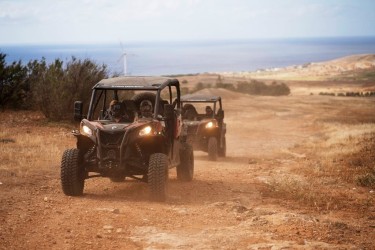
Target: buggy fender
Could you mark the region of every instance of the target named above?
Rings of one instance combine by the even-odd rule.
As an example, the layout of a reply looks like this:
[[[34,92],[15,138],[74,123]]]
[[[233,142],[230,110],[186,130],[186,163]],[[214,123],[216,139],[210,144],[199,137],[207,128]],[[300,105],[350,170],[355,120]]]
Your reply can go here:
[[[89,149],[95,145],[95,143],[88,137],[81,134],[77,131],[73,131],[72,134],[76,137],[77,141],[76,146],[78,149],[82,150],[82,152],[86,153]]]

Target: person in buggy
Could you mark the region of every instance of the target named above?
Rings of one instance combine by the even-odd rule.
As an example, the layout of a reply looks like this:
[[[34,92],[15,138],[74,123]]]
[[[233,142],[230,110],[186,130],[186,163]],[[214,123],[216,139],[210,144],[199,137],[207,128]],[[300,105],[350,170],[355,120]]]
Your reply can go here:
[[[153,112],[153,107],[151,101],[147,100],[143,100],[140,104],[139,111],[140,109],[140,117],[138,118],[152,118]]]
[[[213,111],[211,107],[210,106],[206,106],[205,110],[206,112],[206,116],[210,118],[213,117]]]
[[[105,117],[106,120],[110,120],[118,123],[127,122],[132,122],[129,116],[130,115],[127,115],[125,111],[126,109],[125,104],[117,100],[113,100],[110,102],[110,106]]]

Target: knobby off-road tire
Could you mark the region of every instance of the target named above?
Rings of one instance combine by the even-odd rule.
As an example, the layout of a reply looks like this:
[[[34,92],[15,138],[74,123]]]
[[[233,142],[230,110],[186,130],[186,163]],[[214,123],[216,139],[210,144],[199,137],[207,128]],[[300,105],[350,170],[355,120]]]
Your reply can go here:
[[[209,160],[216,161],[218,156],[218,142],[216,137],[210,137],[208,141],[208,154]]]
[[[220,157],[226,157],[226,139],[225,137],[221,140],[223,140],[222,143],[222,147],[220,147],[218,154]]]
[[[167,188],[168,180],[168,160],[166,155],[161,153],[155,153],[150,156],[149,162],[148,175],[148,184],[150,192],[150,200],[155,201],[165,201],[166,199]]]
[[[125,180],[125,176],[114,176],[110,177],[111,182],[119,183],[120,182],[124,182]]]
[[[61,166],[61,182],[63,191],[65,195],[72,196],[79,196],[83,194],[84,185],[85,177],[85,173],[81,163],[82,163],[79,149],[69,149],[64,152],[62,157]]]
[[[194,170],[194,157],[193,150],[192,146],[184,142],[183,147],[180,151],[180,164],[176,167],[177,173],[177,179],[181,181],[185,181],[188,182],[193,180]]]

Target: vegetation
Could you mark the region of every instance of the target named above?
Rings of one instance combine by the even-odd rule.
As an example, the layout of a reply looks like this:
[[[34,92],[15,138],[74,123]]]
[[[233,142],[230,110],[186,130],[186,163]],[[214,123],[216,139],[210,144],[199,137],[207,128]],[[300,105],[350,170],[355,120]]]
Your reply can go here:
[[[251,80],[250,82],[246,81],[241,81],[237,83],[237,86],[228,83],[224,83],[220,75],[218,78],[216,81],[216,87],[218,88],[222,88],[237,92],[246,93],[251,95],[255,95],[274,96],[288,95],[290,94],[290,90],[288,86],[284,83],[277,84],[279,83],[276,82],[272,82],[272,84],[268,85],[263,82],[256,80]]]
[[[44,59],[31,61],[26,66],[19,62],[14,62],[8,66],[5,62],[6,54],[0,54],[0,107],[4,110],[5,108],[20,109],[36,109],[41,110],[48,120],[70,120],[73,107],[74,100],[81,100],[87,104],[90,98],[91,89],[95,83],[108,76],[106,66],[102,65],[100,66],[88,59],[81,60],[73,57],[71,60],[65,63],[60,58],[49,64]]]
[[[245,81],[240,81],[236,83],[228,83],[224,82],[222,76],[218,75],[216,82],[213,82],[213,84],[205,82],[198,82],[193,89],[190,90],[190,94],[200,90],[207,88],[222,88],[228,90],[252,95],[275,96],[290,95],[290,88],[284,83],[271,82],[273,84],[267,84],[263,82],[257,80]]]
[[[342,209],[348,206],[348,200],[352,199],[352,194],[347,192],[348,188],[354,190],[360,187],[375,188],[375,169],[374,165],[375,155],[375,138],[374,127],[372,123],[364,124],[355,124],[349,125],[336,122],[321,124],[322,130],[322,139],[307,143],[303,148],[302,160],[298,168],[295,169],[296,173],[302,174],[305,178],[293,178],[293,175],[275,178],[269,183],[270,193],[273,197],[282,195],[286,198],[299,201],[318,210],[335,210]],[[368,200],[365,198],[354,201],[360,205],[361,209],[371,209],[373,200]],[[330,187],[333,189],[338,186],[342,188],[336,193],[331,193],[327,191]],[[302,148],[298,145],[293,150],[298,152]],[[322,186],[328,187],[324,192]]]
[[[5,61],[6,55],[0,53],[0,104],[1,110],[8,106],[14,109],[27,108],[26,103],[27,95],[30,89],[30,87],[27,81],[27,68],[20,63],[22,62],[14,62],[10,65],[6,65]]]
[[[290,94],[290,90],[288,86],[284,83],[277,84],[279,83],[274,82],[270,85],[266,85],[265,83],[255,80],[251,80],[251,82],[240,82],[238,83],[236,91],[244,93],[246,93],[254,95],[277,96],[288,95]]]
[[[369,91],[365,92],[354,92],[338,93],[336,94],[332,92],[320,92],[319,95],[333,96],[350,97],[368,97],[375,96],[375,91]]]

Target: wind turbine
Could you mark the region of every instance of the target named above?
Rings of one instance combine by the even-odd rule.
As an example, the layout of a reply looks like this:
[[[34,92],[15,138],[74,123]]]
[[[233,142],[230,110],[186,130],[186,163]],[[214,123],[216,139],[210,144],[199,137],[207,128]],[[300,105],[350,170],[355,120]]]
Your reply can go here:
[[[123,62],[123,75],[126,76],[127,74],[127,54],[125,50],[124,49],[122,42],[120,40],[121,50],[122,48],[122,53],[119,59],[118,60],[119,62],[122,58]]]

